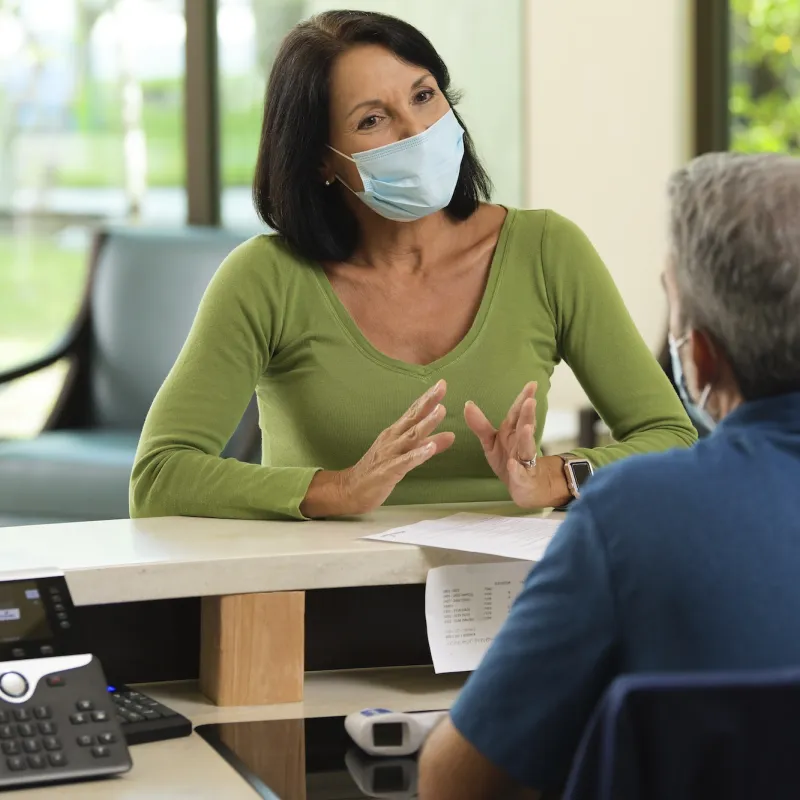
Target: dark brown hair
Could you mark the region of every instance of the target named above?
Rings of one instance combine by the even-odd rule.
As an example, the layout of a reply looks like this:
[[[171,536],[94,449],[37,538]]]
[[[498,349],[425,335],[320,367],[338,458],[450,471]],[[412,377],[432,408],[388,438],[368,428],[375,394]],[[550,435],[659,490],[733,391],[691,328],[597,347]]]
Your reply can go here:
[[[353,45],[377,43],[407,62],[430,71],[452,108],[459,98],[452,91],[448,69],[430,41],[411,24],[384,14],[356,11],[332,11],[318,15],[296,26],[283,41],[272,69],[268,84],[253,191],[255,208],[263,221],[284,237],[297,254],[316,261],[343,261],[351,256],[358,242],[358,223],[339,193],[322,184],[320,168],[329,136],[329,79],[334,60]],[[477,155],[469,133],[464,134],[465,153],[453,198],[445,210],[451,217],[461,220],[468,218],[491,193],[491,182]]]

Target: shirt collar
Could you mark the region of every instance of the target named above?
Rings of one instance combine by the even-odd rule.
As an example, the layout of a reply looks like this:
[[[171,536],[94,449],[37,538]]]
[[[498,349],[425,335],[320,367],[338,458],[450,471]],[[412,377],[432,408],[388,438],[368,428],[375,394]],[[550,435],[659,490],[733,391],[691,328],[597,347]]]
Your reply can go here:
[[[800,391],[761,399],[744,402],[721,421],[716,430],[731,430],[754,426],[766,428],[774,428],[800,432]]]

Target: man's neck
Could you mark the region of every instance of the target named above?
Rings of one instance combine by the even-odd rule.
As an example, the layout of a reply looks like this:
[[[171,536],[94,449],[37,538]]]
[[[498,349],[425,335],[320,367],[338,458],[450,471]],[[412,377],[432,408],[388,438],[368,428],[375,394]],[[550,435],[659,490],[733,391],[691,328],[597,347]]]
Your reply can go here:
[[[726,384],[712,391],[712,397],[708,410],[712,417],[718,421],[727,416],[744,403],[744,399],[737,386]]]

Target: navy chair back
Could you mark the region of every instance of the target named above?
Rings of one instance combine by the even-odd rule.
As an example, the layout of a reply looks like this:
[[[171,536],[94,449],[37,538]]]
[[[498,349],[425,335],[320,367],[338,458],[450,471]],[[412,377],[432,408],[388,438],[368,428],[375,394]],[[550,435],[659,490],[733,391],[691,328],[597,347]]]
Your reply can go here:
[[[596,710],[577,753],[562,800],[753,800],[758,797],[779,800],[800,798],[800,668],[794,669],[732,673],[627,675],[614,681]]]

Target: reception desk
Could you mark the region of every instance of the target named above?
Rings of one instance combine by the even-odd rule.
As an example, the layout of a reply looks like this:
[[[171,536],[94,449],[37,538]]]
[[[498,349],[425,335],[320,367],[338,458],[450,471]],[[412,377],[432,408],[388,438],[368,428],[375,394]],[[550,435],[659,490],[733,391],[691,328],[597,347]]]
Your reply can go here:
[[[502,514],[521,514],[512,504],[495,505],[390,507],[359,518],[297,523],[186,518],[153,518],[11,528],[2,529],[3,570],[21,570],[57,567],[65,572],[75,603],[84,606],[179,598],[202,598],[199,684],[206,696],[221,707],[297,702],[303,699],[305,662],[304,639],[305,591],[346,587],[424,584],[429,569],[440,565],[477,563],[500,560],[486,555],[360,540],[365,535],[466,510]]]

